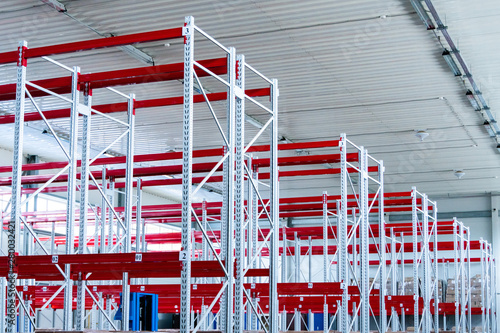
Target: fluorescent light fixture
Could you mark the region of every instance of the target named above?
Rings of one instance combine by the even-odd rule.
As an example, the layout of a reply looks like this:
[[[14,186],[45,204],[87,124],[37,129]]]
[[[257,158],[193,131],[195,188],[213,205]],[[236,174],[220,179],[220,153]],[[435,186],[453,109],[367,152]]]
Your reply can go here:
[[[421,140],[419,141],[423,141],[429,136],[429,132],[428,134],[425,130],[416,130],[415,132],[415,136]]]
[[[121,46],[119,47],[120,49],[134,58],[145,64],[150,65],[154,65],[154,59],[149,55],[137,48],[131,45],[124,45],[126,46]]]
[[[66,12],[67,10],[64,4],[56,0],[40,0],[41,2],[50,6],[60,12]]]
[[[476,112],[481,110],[481,107],[475,97],[473,92],[470,90],[469,90],[466,92],[466,96],[469,101]]]
[[[424,7],[423,8],[422,4],[420,0],[410,0],[410,1],[416,12],[428,30],[434,30],[435,26]]]
[[[261,129],[263,128],[264,124],[260,122],[260,121],[253,117],[247,114],[245,114],[245,120],[250,124],[254,126],[259,129]]]
[[[492,127],[490,123],[488,121],[484,121],[483,125],[490,136],[491,137],[495,137],[495,132]]]
[[[453,58],[449,50],[445,49],[442,54],[443,57],[452,71],[455,77],[456,76],[460,76],[462,75],[460,70]]]

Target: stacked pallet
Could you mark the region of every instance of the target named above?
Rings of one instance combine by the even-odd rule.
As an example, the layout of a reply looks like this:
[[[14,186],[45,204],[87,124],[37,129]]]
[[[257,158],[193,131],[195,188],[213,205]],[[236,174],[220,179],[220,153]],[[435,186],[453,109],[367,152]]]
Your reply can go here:
[[[478,274],[471,278],[471,307],[482,307],[482,298],[481,291],[482,285],[481,287],[482,280],[481,276]]]
[[[481,287],[482,279],[479,274],[471,278],[470,281],[471,305],[471,307],[482,307],[482,298],[481,291],[482,285]],[[456,283],[454,279],[448,279],[447,283],[446,296],[446,303],[455,303],[455,296],[457,289]],[[459,287],[461,282],[459,281]]]
[[[416,287],[414,281],[413,277],[406,277],[404,280],[403,285],[398,290],[398,294],[408,295],[412,295],[416,294]]]
[[[438,292],[438,296],[439,302],[442,302],[443,300],[443,285],[444,281],[442,280],[438,280],[438,286],[437,284]],[[434,282],[434,279],[433,280]]]
[[[369,285],[372,286],[373,284],[373,289],[380,289],[380,282],[378,278],[376,281],[374,278],[370,278],[369,281]],[[386,284],[386,288],[385,290],[386,294],[391,294],[392,287],[391,280],[392,279],[388,279]],[[375,282],[373,281],[375,280]]]
[[[445,302],[448,303],[453,303],[455,302],[455,298],[457,286],[456,287],[455,279],[448,279],[447,282],[446,295]]]

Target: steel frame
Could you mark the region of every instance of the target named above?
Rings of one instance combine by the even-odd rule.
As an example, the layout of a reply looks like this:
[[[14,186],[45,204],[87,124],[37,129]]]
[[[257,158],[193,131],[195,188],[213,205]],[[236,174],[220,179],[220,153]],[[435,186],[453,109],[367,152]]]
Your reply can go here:
[[[253,258],[248,261],[244,261],[246,226],[251,225],[253,230],[258,230],[260,226],[253,221],[249,223],[245,220],[244,207],[245,198],[244,181],[246,173],[247,186],[252,188],[248,195],[258,199],[263,207],[263,214],[267,217],[266,222],[271,226],[264,242],[270,241],[269,276],[269,290],[270,294],[269,319],[266,325],[261,326],[266,331],[278,333],[278,300],[277,287],[278,279],[279,221],[277,152],[278,154],[278,91],[277,80],[270,80],[246,63],[244,56],[236,54],[235,48],[226,48],[195,25],[193,17],[187,17],[183,28],[184,44],[184,120],[183,157],[182,242],[180,256],[182,263],[181,288],[181,332],[197,331],[220,296],[222,310],[219,314],[220,329],[225,332],[242,332],[244,328],[244,294],[249,299],[249,291],[243,287],[244,275],[260,254],[260,249],[252,248]],[[205,237],[209,242],[207,231],[195,211],[193,205],[193,196],[204,183],[210,178],[221,164],[223,168],[223,199],[221,215],[221,250],[220,255],[212,248],[212,254],[221,265],[224,272],[222,288],[206,311],[196,327],[190,325],[191,260],[192,246],[192,217]],[[194,106],[193,101],[193,90],[195,81],[205,97],[207,105],[221,134],[221,140],[224,147],[223,156],[212,171],[192,190],[193,125]],[[245,163],[245,155],[257,140],[261,140],[264,131],[270,131],[270,148],[269,152],[270,164],[269,203],[265,204],[254,179],[254,173]],[[195,48],[194,38],[195,32],[221,49],[227,58],[228,67],[226,80],[205,68],[194,58]],[[194,68],[204,71],[227,87],[227,128],[224,132]],[[256,136],[247,141],[244,137],[245,101],[247,101],[268,112],[269,118]],[[257,76],[270,86],[271,102],[268,107],[262,104],[244,92],[246,76],[250,73]],[[263,324],[262,312],[254,302],[248,302],[246,313],[253,311],[258,320]],[[257,204],[252,200],[247,200],[248,203]],[[254,208],[246,206],[249,212]],[[252,218],[258,220],[258,215]]]
[[[412,219],[413,229],[412,233],[413,249],[413,282],[415,295],[414,314],[414,324],[415,332],[420,332],[429,333],[433,330],[438,333],[439,327],[439,315],[438,278],[438,245],[437,236],[438,232],[437,213],[437,206],[435,202],[430,201],[426,195],[421,193],[414,187],[412,190]],[[420,284],[422,288],[423,307],[420,315],[419,305],[420,293]],[[420,251],[417,250],[420,243]]]
[[[71,87],[71,99],[34,84],[26,79],[26,59],[20,59],[18,66],[18,81],[16,91],[16,121],[15,142],[19,144],[14,153],[16,160],[22,157],[22,149],[23,135],[22,131],[25,100],[29,100],[42,118],[68,159],[68,164],[56,175],[58,176],[67,170],[67,194],[68,192],[66,215],[66,254],[73,254],[75,216],[77,204],[76,199],[76,188],[80,193],[80,208],[79,239],[84,241],[79,242],[77,253],[83,254],[88,252],[87,244],[88,238],[86,234],[87,226],[89,179],[93,179],[97,187],[98,185],[90,170],[90,165],[110,147],[108,147],[91,159],[89,152],[91,126],[90,122],[92,90],[86,85],[83,92],[84,104],[80,103],[80,86],[78,82],[81,70],[77,67],[71,69],[49,58],[44,58],[49,62],[71,72],[72,76]],[[45,117],[43,111],[27,89],[28,85],[60,99],[67,101],[71,105],[69,151],[65,148]],[[132,203],[131,198],[132,175],[133,169],[133,141],[135,112],[133,95],[128,96],[113,90],[128,99],[128,122],[124,123],[111,117],[105,117],[117,122],[126,127],[125,133],[118,138],[127,137],[128,156],[126,162],[126,184],[128,192],[124,220],[120,223],[124,230],[123,236],[118,242],[125,242],[125,248],[129,249],[130,240],[131,212]],[[51,178],[30,194],[21,203],[21,163],[13,163],[12,184],[12,217],[13,223],[9,231],[13,234],[17,234],[22,221],[25,230],[29,231],[45,254],[49,254],[32,229],[20,212],[21,205],[31,200],[46,187],[54,181],[56,177]],[[59,267],[57,255],[52,260],[66,280],[57,293],[64,289],[65,303],[63,318],[63,328],[68,330],[73,328],[72,318],[73,286],[73,281],[70,276],[71,266],[67,264],[63,268]],[[85,317],[85,286],[84,277],[80,275],[77,282],[77,312],[75,325],[76,329],[83,329]],[[82,140],[82,155],[80,178],[79,185],[77,181],[77,153],[79,136]],[[15,299],[16,294],[11,291],[9,295],[10,313],[14,313]],[[35,327],[35,320],[27,307],[23,305],[27,317],[31,320],[31,325]],[[16,331],[16,323],[9,319],[7,323],[7,331]],[[81,115],[83,119],[83,131],[80,136],[78,132],[78,120]],[[21,42],[22,48],[27,49],[27,42]],[[15,277],[11,276],[11,284],[15,284]],[[115,140],[110,146],[119,141]]]
[[[454,237],[455,251],[455,285],[456,289],[455,300],[456,305],[455,312],[455,324],[456,332],[467,332],[471,333],[472,328],[471,319],[471,305],[470,282],[471,275],[470,266],[470,232],[469,228],[464,226],[462,222],[456,220],[454,225],[455,229]]]
[[[388,331],[387,307],[392,315],[389,322],[394,330],[399,328],[399,314],[404,328],[404,307],[398,310],[394,305],[403,295],[397,295],[398,261],[401,266],[400,278],[404,278],[405,235],[412,235],[414,279],[415,287],[422,277],[422,304],[417,287],[414,301],[404,301],[414,306],[415,331],[438,331],[439,303],[437,289],[437,263],[447,259],[438,258],[438,250],[451,245],[437,240],[437,235],[443,232],[437,219],[436,204],[413,188],[411,204],[413,215],[412,225],[386,225],[383,212],[407,210],[411,206],[386,208],[383,180],[384,165],[342,135],[339,142],[340,156],[283,159],[282,164],[340,162],[340,169],[291,171],[288,175],[341,174],[341,193],[331,208],[325,191],[322,204],[310,204],[317,199],[303,198],[304,207],[285,207],[299,204],[286,199],[280,207],[278,176],[278,83],[263,76],[232,48],[225,47],[196,26],[192,17],[186,17],[184,28],[141,34],[28,50],[26,42],[21,42],[17,52],[0,55],[0,64],[17,60],[17,82],[15,86],[0,86],[1,98],[16,97],[16,116],[0,116],[0,123],[15,122],[15,144],[11,183],[12,189],[10,220],[8,224],[8,255],[5,268],[7,295],[0,294],[1,299],[7,298],[7,333],[16,331],[15,317],[18,311],[25,330],[36,326],[37,302],[30,297],[35,286],[30,281],[16,287],[17,280],[31,280],[49,266],[59,275],[45,291],[51,296],[40,308],[53,305],[64,309],[64,329],[83,329],[90,309],[93,328],[117,328],[111,319],[112,299],[121,289],[123,318],[128,318],[129,291],[146,286],[130,286],[130,278],[141,284],[147,284],[145,277],[154,277],[147,268],[161,260],[148,261],[147,246],[144,224],[148,218],[159,217],[143,211],[142,187],[161,184],[140,179],[133,183],[134,161],[183,158],[181,167],[183,196],[180,216],[182,250],[162,262],[174,267],[180,261],[178,293],[180,300],[181,332],[207,330],[215,320],[224,332],[262,329],[268,333],[286,329],[286,312],[295,311],[295,330],[300,329],[302,318],[301,311],[307,310],[311,319],[313,312],[323,312],[325,333],[333,325],[328,315],[333,312],[342,333],[360,329],[365,333],[370,330],[370,320],[374,317],[378,332]],[[184,94],[182,98],[140,101],[140,107],[183,104],[183,152],[157,156],[133,156],[133,142],[136,101],[134,95],[125,95],[112,88],[108,88],[126,99],[126,103],[92,106],[92,89],[107,85],[91,86],[98,75],[109,75],[122,84],[132,83],[134,79],[124,80],[117,71],[82,76],[78,67],[69,68],[47,57],[49,55],[137,42],[184,37],[184,63],[155,68],[158,79],[184,78]],[[489,243],[480,240],[481,258],[471,258],[470,251],[477,248],[470,238],[468,229],[455,219],[453,226],[455,279],[458,290],[455,305],[457,332],[471,331],[471,315],[470,266],[473,259],[479,259],[483,277],[481,314],[484,332],[496,332],[495,283],[495,263]],[[59,255],[54,246],[56,239],[54,231],[51,236],[52,248],[48,250],[21,211],[22,205],[60,179],[67,182],[65,255]],[[23,124],[32,120],[43,120],[68,158],[68,163],[36,164],[24,170],[22,163]],[[127,137],[127,153],[125,158],[98,158],[106,149],[94,157],[90,156],[91,117],[96,115],[115,121],[126,128],[120,139]],[[136,254],[126,262],[136,268],[124,269],[119,278],[121,285],[98,284],[81,268],[82,262],[72,261],[76,221],[79,221],[77,253],[83,262],[107,255],[119,255],[114,260],[124,260],[135,245]],[[221,134],[222,156],[219,149],[201,152],[193,150],[193,120],[195,103],[205,102]],[[313,245],[314,235],[302,235],[298,229],[283,228],[281,261],[279,257],[280,217],[323,217],[323,225],[318,234],[323,243],[318,251]],[[37,81],[27,81],[27,58],[40,57],[71,72],[71,77]],[[194,196],[204,184],[214,180],[223,183],[224,197],[218,215],[212,212],[207,202],[201,203],[201,215]],[[251,103],[270,115],[256,136],[247,140],[244,135],[245,103]],[[50,259],[32,275],[26,274],[26,261],[31,259],[15,253],[34,254],[29,246],[20,249],[19,238],[21,229],[25,240],[34,240]],[[207,61],[195,60],[195,33],[224,52],[224,57]],[[47,120],[70,116],[69,151],[65,148]],[[69,109],[44,111],[39,108],[34,98],[43,95],[51,95],[72,104]],[[312,257],[315,253],[323,255],[323,284],[312,283]],[[291,250],[286,237],[294,239],[295,282],[288,283],[287,255]],[[62,168],[60,172],[48,177],[22,178],[21,171]],[[223,93],[209,93],[200,78],[217,80],[228,89]],[[225,129],[217,117],[211,101],[227,101]],[[250,75],[261,78],[268,88],[246,90],[245,83]],[[192,163],[196,156],[220,156],[218,163],[201,166]],[[100,207],[89,206],[88,193],[97,189],[103,198]],[[309,257],[309,277],[301,281],[300,266],[303,255]],[[124,208],[115,207],[115,188],[124,188]],[[115,119],[107,113],[127,110],[127,122]],[[41,184],[37,189],[23,189],[24,179]],[[30,100],[37,111],[25,117],[25,103]],[[257,146],[266,131],[270,134],[269,146]],[[95,222],[94,235],[87,235],[88,222],[93,218]],[[212,231],[209,222],[218,222],[222,226],[219,233]],[[271,95],[268,107],[254,98]],[[105,165],[124,164],[125,170],[109,170]],[[370,284],[370,265],[378,267],[374,279]],[[78,160],[77,149],[80,136],[82,140],[82,159]],[[89,168],[101,164],[104,170],[98,175]],[[389,280],[388,265],[391,273],[391,296],[385,289]],[[331,264],[339,265],[339,271],[331,277]],[[131,232],[134,216],[136,223],[135,244]],[[285,149],[297,149],[304,144],[287,144]],[[135,217],[133,189],[137,186],[137,199]],[[197,290],[211,290],[201,298],[200,304]],[[205,177],[193,178],[193,172],[204,172]],[[83,133],[77,133],[80,118],[83,122]],[[128,330],[128,321],[123,319],[121,329]],[[310,143],[311,147],[325,147],[325,143]],[[143,69],[134,69],[136,77],[142,76]],[[338,220],[334,227],[328,219],[332,216]],[[78,218],[76,192],[80,194]],[[269,173],[259,172],[259,168],[270,168]],[[124,177],[125,183],[116,183],[115,179]],[[210,273],[203,272],[202,266],[210,267]],[[164,169],[142,172],[163,173]],[[201,248],[196,248],[196,241],[201,238]],[[74,307],[77,319],[72,323]],[[71,92],[71,99],[61,94]],[[194,87],[202,93],[194,95]],[[222,177],[213,175],[222,170]],[[89,252],[93,241],[94,253]],[[193,325],[196,313],[198,324]]]
[[[359,315],[360,321],[360,332],[365,333],[370,332],[370,319],[373,318],[379,332],[387,332],[387,316],[385,308],[385,288],[380,288],[379,295],[380,302],[379,319],[376,318],[370,304],[370,295],[377,280],[380,286],[386,286],[387,277],[386,272],[386,242],[384,212],[383,162],[379,161],[368,155],[366,149],[357,146],[347,139],[345,134],[341,134],[339,145],[341,154],[341,191],[339,227],[338,231],[339,247],[338,260],[340,264],[339,280],[342,284],[343,290],[340,314],[340,331],[346,333],[352,330]],[[360,278],[353,276],[354,269],[350,264],[348,256],[347,246],[355,239],[356,231],[360,233]],[[369,248],[370,240],[373,240],[380,263],[371,286],[369,279]],[[348,287],[351,276],[355,286],[359,287],[360,302],[353,311],[353,319],[349,317],[348,301],[349,297]],[[350,219],[348,215],[348,198],[350,191],[356,198],[355,206],[360,215]],[[369,220],[370,213],[375,212],[374,206],[377,202],[377,216],[379,239],[375,238],[373,230],[370,225]],[[357,163],[349,161],[347,157],[350,150],[354,151],[359,155]],[[375,164],[377,175],[372,177],[369,172],[369,164]],[[353,169],[358,177],[354,180],[348,169]],[[348,223],[354,224],[349,233],[347,227]],[[354,186],[357,180],[358,190]],[[369,192],[375,193],[369,197]]]

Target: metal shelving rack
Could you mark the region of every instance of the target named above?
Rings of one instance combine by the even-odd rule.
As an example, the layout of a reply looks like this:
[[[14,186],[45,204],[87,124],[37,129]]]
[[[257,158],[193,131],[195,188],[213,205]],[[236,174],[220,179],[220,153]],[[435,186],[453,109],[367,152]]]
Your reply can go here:
[[[32,237],[47,256],[53,254],[43,244],[21,213],[21,207],[34,198],[39,193],[67,171],[66,179],[67,183],[66,236],[67,244],[74,244],[74,236],[75,216],[77,209],[76,193],[77,187],[80,194],[79,211],[80,211],[79,240],[86,240],[89,181],[92,180],[116,218],[116,232],[120,237],[114,247],[108,250],[112,253],[115,247],[122,246],[125,252],[130,252],[131,242],[130,231],[132,218],[131,213],[132,203],[133,143],[135,113],[134,108],[134,94],[126,95],[114,89],[109,89],[125,98],[128,104],[128,121],[125,122],[91,109],[92,90],[88,83],[84,84],[83,90],[84,102],[80,103],[80,90],[82,85],[79,79],[81,70],[77,67],[69,68],[50,58],[43,56],[45,60],[70,72],[71,98],[66,97],[27,79],[27,42],[21,42],[19,48],[18,72],[16,90],[16,115],[14,139],[16,144],[12,172],[11,218],[8,229],[9,245],[9,262],[7,304],[7,332],[15,330],[16,297],[25,311],[20,314],[25,330],[35,325],[30,307],[23,302],[22,293],[17,295],[16,286],[17,276],[16,267],[16,252],[19,252],[20,226],[29,232],[30,237],[24,240],[26,244]],[[26,100],[25,95],[42,118],[56,140],[68,160],[65,166],[56,174],[45,182],[35,191],[22,199],[21,179],[24,114]],[[125,213],[123,217],[116,214],[101,187],[90,170],[90,164],[103,155],[106,150],[124,136],[127,141],[127,153],[125,177]],[[71,105],[69,150],[66,149],[46,118],[43,111],[28,88],[32,88],[65,101]],[[103,116],[125,128],[123,134],[107,147],[91,159],[89,154],[91,123],[91,113]],[[73,304],[73,280],[69,263],[62,267],[58,262],[58,256],[54,255],[51,260],[64,278],[64,283],[56,293],[64,291],[65,304]],[[80,274],[77,280],[77,310],[75,328],[83,329],[85,298],[88,289],[85,284],[85,277]],[[63,317],[63,327],[67,330],[72,329],[72,306],[66,306]],[[77,161],[78,139],[82,140],[82,155],[79,182],[77,178]],[[79,241],[77,254],[88,253],[86,241]],[[78,132],[78,122],[80,114],[83,119],[83,130],[80,136]],[[73,246],[66,246],[66,255],[73,255]],[[124,273],[123,280],[128,282],[127,273]]]
[[[368,155],[365,148],[357,146],[347,139],[343,133],[339,144],[341,155],[341,192],[338,233],[338,251],[339,281],[342,285],[342,297],[339,322],[340,331],[344,333],[350,332],[354,328],[359,315],[360,321],[360,332],[366,333],[370,332],[370,318],[375,319],[378,332],[387,332],[387,321],[385,307],[385,291],[383,287],[379,289],[379,314],[378,323],[370,302],[370,296],[377,281],[381,286],[385,286],[387,281],[386,264],[386,245],[384,211],[383,162],[379,161]],[[360,262],[360,278],[351,274],[357,271],[351,266],[348,251],[348,247],[356,237],[356,231],[360,234],[360,250],[359,254]],[[359,288],[360,301],[353,310],[352,320],[349,316],[349,294],[348,287],[352,276],[353,285]],[[377,259],[380,263],[372,283],[370,285],[370,255],[369,246],[372,241],[376,249]],[[349,193],[356,198],[355,210],[359,215],[354,214],[353,219],[349,218],[348,199]],[[378,223],[377,230],[372,229],[369,218],[371,213],[376,213]],[[357,162],[351,161],[347,157],[350,150],[358,154]],[[369,175],[371,166],[375,167],[376,176]],[[353,170],[358,179],[353,179],[349,169]],[[348,230],[348,223],[352,223],[352,227]],[[357,181],[358,187],[357,191],[354,185]],[[376,231],[379,235],[377,240],[375,236]],[[375,195],[369,196],[370,191]]]
[[[413,243],[413,281],[416,299],[420,299],[419,290],[421,284],[423,305],[421,315],[419,309],[419,302],[415,302],[414,309],[414,324],[415,332],[421,332],[430,333],[433,328],[436,333],[439,329],[439,312],[436,310],[439,308],[438,285],[438,239],[437,206],[435,202],[430,201],[426,195],[419,192],[414,187],[412,190],[412,223],[413,229],[412,233]],[[430,304],[433,299],[434,303]],[[418,247],[420,244],[420,252]]]
[[[11,213],[8,229],[8,256],[0,259],[0,270],[7,280],[0,279],[1,310],[7,313],[6,328],[0,320],[0,331],[16,331],[16,313],[25,330],[36,326],[36,310],[51,305],[64,309],[63,329],[83,329],[87,310],[91,310],[94,329],[118,329],[111,317],[118,295],[122,293],[122,317],[128,318],[128,298],[131,291],[156,291],[165,302],[163,311],[177,311],[181,316],[181,332],[207,330],[214,320],[224,332],[262,329],[274,333],[287,330],[287,310],[295,313],[294,328],[300,330],[303,312],[307,311],[311,331],[314,313],[323,313],[324,332],[328,331],[336,320],[341,332],[359,331],[367,333],[375,326],[380,333],[405,327],[404,314],[414,314],[415,332],[439,331],[439,314],[456,313],[456,332],[471,331],[472,315],[478,312],[471,307],[471,262],[476,259],[481,264],[483,305],[480,312],[484,332],[496,333],[495,264],[490,243],[470,241],[469,229],[456,220],[450,225],[437,220],[437,205],[415,189],[407,193],[384,193],[384,165],[342,134],[339,140],[278,146],[278,82],[264,76],[232,48],[225,47],[194,24],[193,17],[187,17],[184,26],[180,28],[30,49],[21,41],[18,51],[0,54],[0,64],[17,63],[16,88],[0,86],[0,101],[16,99],[15,115],[0,116],[0,123],[15,123],[15,148],[12,168],[0,167],[0,172],[12,172],[12,178],[4,185],[12,185]],[[69,68],[49,57],[58,54],[161,40],[181,37],[184,41],[184,61],[179,64],[154,66],[154,75],[146,68],[81,75],[79,67]],[[183,152],[148,155],[133,155],[135,108],[183,104]],[[48,250],[30,224],[39,216],[27,217],[21,211],[21,205],[49,189],[68,193],[66,216],[65,254],[56,254],[54,245]],[[340,195],[303,198],[279,198],[278,167],[298,164],[340,163],[340,169],[283,170],[279,177],[340,174]],[[69,161],[22,166],[24,122],[43,120]],[[182,99],[140,100],[112,88],[114,79],[123,84],[140,83],[149,74],[157,80],[182,79],[184,88]],[[181,223],[182,231],[175,240],[182,244],[179,252],[148,253],[147,243],[156,241],[144,232],[147,218],[155,221]],[[218,129],[221,149],[194,150],[194,115],[201,111],[195,103],[205,103]],[[454,250],[455,284],[460,287],[453,305],[438,301],[438,263],[448,259],[439,257],[440,251]],[[91,121],[96,115],[123,127],[122,134],[96,155],[90,156]],[[143,205],[142,187],[182,184],[182,205]],[[70,72],[70,76],[40,81],[27,81],[27,60],[39,57]],[[249,103],[267,115],[255,137],[245,138],[244,117]],[[336,145],[341,154],[278,158],[278,149],[327,148]],[[219,203],[208,202],[196,203],[194,197],[204,185],[212,182],[222,183],[223,200]],[[323,219],[323,225],[314,230],[282,227],[279,219],[289,217],[311,217]],[[118,105],[93,105],[92,90],[105,88],[125,99]],[[397,295],[397,280],[403,283],[405,265],[412,265],[416,291],[414,296]],[[207,41],[224,55],[218,59],[199,60],[194,57],[198,39]],[[49,120],[69,117],[69,151],[65,148]],[[39,188],[27,190],[22,170],[60,169],[56,173],[37,177]],[[42,110],[35,98],[49,95],[69,103],[69,108],[60,110]],[[412,211],[412,223],[386,224],[384,214],[391,211]],[[134,162],[182,159],[180,166],[134,168]],[[107,148],[126,138],[125,157],[100,158]],[[313,282],[312,255],[323,255],[323,282]],[[181,283],[176,285],[149,285],[146,279],[151,277],[181,277]],[[220,93],[209,93],[200,77],[220,83],[227,91]],[[288,282],[287,254],[294,254],[294,282]],[[92,190],[101,194],[101,203],[98,208],[89,204],[88,193]],[[151,180],[146,177],[173,172],[183,176],[177,179]],[[309,259],[309,276],[301,280],[300,269],[303,255]],[[225,122],[217,116],[215,101],[226,101]],[[124,188],[124,207],[114,207],[116,189]],[[245,89],[250,77],[259,80],[266,88]],[[25,244],[34,243],[46,255],[34,256],[33,246],[20,246],[21,238]],[[198,157],[218,158],[214,163],[194,163]],[[109,114],[119,111],[128,113],[126,122]],[[453,236],[453,242],[438,241],[441,232]],[[97,266],[94,262],[113,267],[114,275]],[[209,221],[219,221],[221,230],[212,231]],[[82,158],[77,160],[78,140],[82,141]],[[471,250],[481,250],[481,258],[471,258]],[[271,96],[268,104],[259,102],[256,97]],[[27,100],[37,112],[25,113]],[[33,280],[48,281],[48,286],[34,285]],[[86,234],[91,221],[95,226],[93,235]],[[321,246],[316,250],[312,239],[321,239]],[[121,330],[128,330],[128,320],[122,320]],[[407,262],[404,252],[413,252],[413,258]],[[48,217],[54,224],[61,219],[57,215]],[[106,167],[121,164],[123,169],[110,169]],[[422,279],[422,298],[417,289]],[[54,230],[49,240],[56,244]],[[385,290],[391,276],[391,291]],[[68,182],[63,186],[49,186],[60,182]],[[73,234],[78,221],[78,238]],[[83,131],[77,132],[80,119]],[[102,171],[90,170],[102,165]],[[106,78],[97,82],[96,75]],[[168,269],[159,271],[158,264]],[[266,140],[266,145],[255,145]]]
[[[220,264],[224,272],[223,285],[218,295],[221,299],[220,327],[222,331],[231,330],[242,333],[244,326],[244,297],[251,298],[248,290],[244,288],[244,274],[256,261],[263,246],[257,249],[257,242],[252,241],[250,250],[251,258],[246,262],[244,237],[247,229],[254,237],[260,231],[259,216],[264,215],[270,227],[263,243],[269,242],[269,320],[265,323],[263,313],[254,302],[248,302],[247,313],[253,312],[266,331],[278,333],[278,296],[277,285],[279,277],[279,213],[278,190],[278,80],[270,80],[245,62],[244,56],[236,54],[235,48],[227,48],[215,40],[194,24],[194,18],[188,17],[183,28],[184,43],[184,118],[183,133],[182,238],[180,256],[182,263],[181,288],[181,332],[190,332],[191,259],[192,247],[192,221],[193,217],[211,249],[211,253]],[[227,131],[223,130],[208,98],[204,97],[219,130],[224,151],[223,157],[193,191],[191,186],[192,180],[193,114],[194,116],[193,93],[195,81],[205,97],[206,93],[197,75],[195,69],[204,71],[227,87]],[[193,208],[193,196],[221,165],[223,165],[223,198],[221,214],[221,250],[220,256],[212,245],[205,227]],[[262,138],[266,130],[269,130],[270,143],[269,155],[270,161],[269,201],[264,203],[264,197],[258,186],[257,172],[245,163],[247,150],[258,140]],[[228,60],[228,70],[226,79],[216,75],[207,69],[194,59],[195,50],[194,33],[199,34],[224,51]],[[253,103],[268,113],[268,118],[256,136],[246,142],[244,135],[245,102]],[[250,73],[258,77],[270,86],[271,100],[269,107],[264,105],[245,93],[245,78]],[[206,310],[195,330],[199,328],[217,301],[217,296]],[[252,212],[248,224],[245,219],[244,207],[245,195],[247,195],[247,211]],[[256,212],[252,206],[262,204],[263,212]],[[245,193],[245,173],[249,191]],[[234,308],[234,312],[226,311]],[[255,319],[250,321],[255,325]]]
[[[212,250],[212,255],[220,263],[225,276],[222,291],[225,308],[232,307],[234,286],[235,313],[221,312],[220,327],[234,327],[237,332],[243,330],[243,295],[248,293],[243,287],[245,263],[243,256],[245,248],[243,237],[245,232],[244,205],[244,178],[246,173],[252,197],[258,199],[264,208],[259,214],[265,214],[271,227],[266,238],[270,241],[269,280],[270,299],[269,310],[271,318],[268,322],[270,331],[277,332],[277,322],[278,242],[279,225],[278,204],[277,151],[278,93],[277,80],[270,80],[244,61],[244,56],[236,54],[234,48],[226,48],[195,25],[193,17],[187,17],[183,28],[174,29],[89,41],[65,44],[29,50],[25,41],[21,43],[17,53],[0,54],[1,63],[17,62],[17,71],[14,162],[12,169],[12,217],[9,226],[9,257],[8,270],[7,332],[16,331],[16,301],[24,308],[31,325],[35,326],[30,309],[24,304],[22,295],[16,295],[19,228],[22,222],[47,255],[54,254],[46,250],[21,213],[21,207],[28,199],[21,201],[22,189],[21,185],[23,129],[25,117],[25,93],[28,97],[69,159],[66,166],[27,198],[33,198],[67,171],[67,210],[66,255],[73,255],[73,250],[77,184],[80,195],[80,204],[78,256],[88,253],[86,232],[89,178],[101,195],[103,203],[99,213],[94,210],[95,221],[100,223],[99,230],[96,222],[95,249],[99,238],[101,255],[106,252],[131,252],[131,233],[133,194],[133,143],[135,108],[135,95],[127,96],[104,84],[96,88],[106,88],[128,99],[128,122],[123,122],[91,107],[92,75],[82,76],[78,67],[69,68],[47,57],[51,55],[107,47],[175,38],[184,38],[184,104],[182,184],[183,188],[182,217],[182,247],[179,258],[182,262],[181,285],[181,331],[186,332],[190,330],[191,259],[191,224],[194,217],[205,237],[207,232],[193,207],[193,196],[218,169],[220,165],[224,166],[223,184],[225,193],[222,210],[222,252],[220,256],[210,242],[205,242]],[[91,160],[89,154],[90,114],[96,114],[115,121],[126,127],[126,132],[109,146],[126,136],[127,142],[125,181],[125,207],[123,216],[115,211],[112,198],[115,185],[107,175],[101,175],[102,185],[93,175],[89,167],[106,149]],[[219,128],[225,149],[223,157],[196,188],[192,189],[194,85],[200,90]],[[66,151],[33,97],[45,94],[55,96],[70,103],[70,149]],[[244,162],[249,150],[266,131],[270,132],[269,152],[270,182],[268,203],[264,202],[252,173]],[[27,58],[40,57],[71,72],[70,82],[71,89],[56,86],[58,79],[32,82],[26,80]],[[200,75],[213,77],[227,87],[227,93],[217,99],[227,101],[227,131],[222,129],[200,80]],[[73,329],[72,317],[73,279],[69,262],[60,267],[58,255],[52,255],[52,261],[64,278],[64,283],[51,297],[49,303],[64,289],[64,330]],[[270,114],[269,118],[256,136],[245,142],[244,131],[245,99]],[[102,300],[97,301],[85,282],[86,278],[79,272],[77,283],[77,302],[76,329],[83,329],[86,291],[112,327],[117,328],[102,307]],[[220,71],[221,61],[201,61],[194,58],[194,33],[199,34],[225,52],[224,69]],[[245,91],[245,72],[249,72],[270,86],[271,105],[265,106],[253,97],[262,95]],[[142,261],[142,255],[137,250],[145,251],[144,233],[141,237],[141,202],[136,212],[136,263]],[[83,118],[81,180],[77,180],[78,121],[81,114]],[[122,309],[124,318],[128,318],[129,273],[124,270],[122,278],[123,294]],[[122,84],[135,83],[127,79],[131,70],[120,77]],[[162,69],[170,75],[168,65],[155,66],[156,74]],[[251,248],[254,256],[248,263],[252,266],[259,249]],[[79,102],[82,83],[84,82],[84,103]],[[142,181],[138,180],[138,202],[141,196]],[[121,330],[128,330],[128,320],[123,320]],[[258,230],[258,217],[250,224]],[[50,120],[61,116],[52,117],[54,111],[48,111]],[[108,228],[107,244],[105,248],[106,228]],[[71,98],[64,97],[63,93],[71,93]],[[233,272],[233,260],[238,264]],[[36,88],[37,94],[29,94]],[[219,75],[226,73],[226,79]]]

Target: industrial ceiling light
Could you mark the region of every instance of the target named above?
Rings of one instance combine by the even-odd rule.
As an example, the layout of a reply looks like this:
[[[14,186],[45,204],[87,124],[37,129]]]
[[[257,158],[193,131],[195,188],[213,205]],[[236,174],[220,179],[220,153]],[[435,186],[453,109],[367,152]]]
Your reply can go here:
[[[151,56],[139,49],[131,45],[124,45],[126,46],[121,46],[119,47],[120,49],[134,58],[145,64],[150,65],[155,65],[154,60]]]
[[[442,54],[443,57],[446,62],[452,71],[455,77],[456,76],[460,76],[462,75],[460,70],[453,58],[449,50],[445,49]]]
[[[415,132],[415,136],[421,140],[419,141],[423,141],[429,136],[429,132],[428,134],[425,130],[416,130]]]
[[[454,175],[459,179],[461,179],[465,174],[466,173],[462,170],[454,170]]]
[[[427,28],[427,30],[434,30],[435,28],[433,21],[431,19],[427,13],[420,0],[410,0],[410,1],[416,12],[424,24]]]
[[[469,101],[476,112],[481,110],[481,107],[475,97],[473,92],[470,90],[469,90],[466,92],[466,96]]]
[[[488,121],[485,120],[483,124],[483,125],[488,133],[490,137],[495,137],[495,133],[491,125]]]
[[[263,128],[264,124],[260,122],[260,121],[253,117],[247,114],[245,114],[245,120],[250,124],[254,126],[259,129],[261,129]]]

